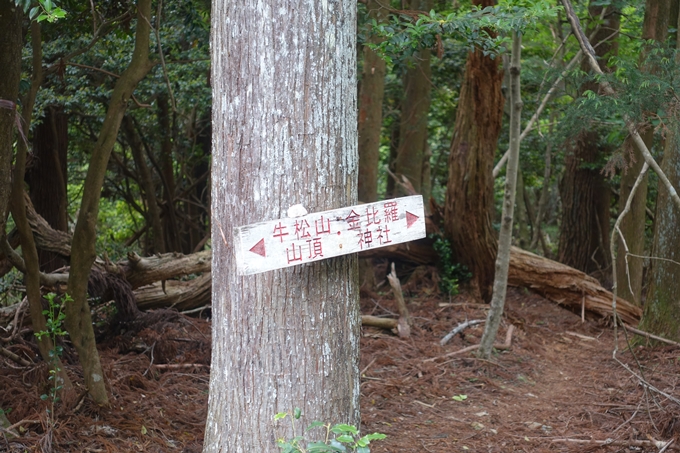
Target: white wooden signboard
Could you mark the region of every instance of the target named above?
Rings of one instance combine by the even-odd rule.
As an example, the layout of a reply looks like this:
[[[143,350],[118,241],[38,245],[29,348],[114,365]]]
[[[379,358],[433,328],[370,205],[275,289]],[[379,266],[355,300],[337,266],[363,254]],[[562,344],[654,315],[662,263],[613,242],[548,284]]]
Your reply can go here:
[[[239,275],[249,275],[311,262],[370,249],[392,245],[419,239],[426,236],[424,211],[422,195],[407,197],[348,207],[301,216],[258,223],[234,228],[235,250]]]

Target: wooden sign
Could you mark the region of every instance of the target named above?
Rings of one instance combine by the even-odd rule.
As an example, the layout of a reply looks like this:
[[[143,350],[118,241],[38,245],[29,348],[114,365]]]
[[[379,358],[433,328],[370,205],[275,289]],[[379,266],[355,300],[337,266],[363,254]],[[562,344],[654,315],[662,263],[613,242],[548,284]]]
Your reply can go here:
[[[426,237],[424,210],[422,196],[418,195],[354,206],[295,217],[264,222],[234,228],[235,250],[239,275],[249,275],[311,262],[370,249],[392,245]]]

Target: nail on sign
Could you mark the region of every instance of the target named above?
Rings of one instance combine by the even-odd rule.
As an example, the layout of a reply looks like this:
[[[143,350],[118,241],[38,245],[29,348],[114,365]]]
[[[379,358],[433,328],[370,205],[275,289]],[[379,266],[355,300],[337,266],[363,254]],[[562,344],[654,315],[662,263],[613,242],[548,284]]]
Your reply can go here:
[[[310,214],[298,217],[263,222],[234,228],[235,249],[239,275],[249,275],[362,251],[406,242],[426,237],[424,210],[422,196],[417,195]]]

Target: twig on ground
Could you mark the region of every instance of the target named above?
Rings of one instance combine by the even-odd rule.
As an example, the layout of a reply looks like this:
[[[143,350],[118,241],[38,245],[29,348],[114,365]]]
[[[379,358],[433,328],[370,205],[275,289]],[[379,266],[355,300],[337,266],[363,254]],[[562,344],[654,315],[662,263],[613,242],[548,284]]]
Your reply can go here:
[[[8,430],[12,430],[26,424],[38,424],[42,423],[38,420],[34,420],[24,419],[7,427],[6,429]]]
[[[626,324],[622,324],[626,329],[636,334],[640,335],[675,346],[680,346],[680,343],[670,340],[664,338],[644,331],[634,328]]]
[[[17,355],[9,350],[3,347],[0,347],[0,355],[2,355],[24,366],[30,366],[31,364],[32,363],[27,360],[22,358]]]
[[[157,369],[164,370],[184,369],[188,369],[195,368],[193,369],[204,368],[210,368],[210,365],[200,364],[156,364],[152,366]]]
[[[423,360],[425,362],[429,362],[457,355],[476,350],[481,346],[479,344],[467,347],[460,350],[451,352],[443,355]],[[506,336],[506,340],[504,344],[494,344],[493,347],[498,350],[506,350],[510,348],[512,340],[512,335],[514,331],[514,325],[511,324],[508,328]]]
[[[360,375],[361,376],[366,373],[367,370],[374,364],[377,358],[378,357],[374,357],[369,363],[368,365],[361,370]]]
[[[211,308],[211,305],[207,305],[200,307],[180,312],[180,313],[185,315],[203,311]]]
[[[472,326],[485,322],[484,318],[479,320],[470,320],[460,323],[445,336],[441,339],[440,344],[442,346],[446,345],[455,335],[461,332],[465,329]]]
[[[607,446],[638,447],[653,447],[665,450],[673,441],[673,439],[667,442],[666,441],[646,440],[616,440],[611,438],[603,440],[574,439],[572,438],[562,438],[560,439],[553,439],[551,443],[568,443],[583,444]]]

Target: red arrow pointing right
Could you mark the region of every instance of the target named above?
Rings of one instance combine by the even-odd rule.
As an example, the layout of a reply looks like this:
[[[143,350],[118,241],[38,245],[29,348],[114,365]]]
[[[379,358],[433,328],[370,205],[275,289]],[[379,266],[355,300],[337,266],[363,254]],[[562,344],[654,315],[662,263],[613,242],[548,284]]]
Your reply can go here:
[[[419,218],[419,216],[413,214],[407,211],[406,212],[407,228],[410,228]]]

